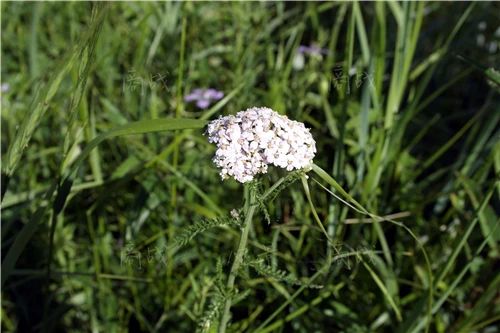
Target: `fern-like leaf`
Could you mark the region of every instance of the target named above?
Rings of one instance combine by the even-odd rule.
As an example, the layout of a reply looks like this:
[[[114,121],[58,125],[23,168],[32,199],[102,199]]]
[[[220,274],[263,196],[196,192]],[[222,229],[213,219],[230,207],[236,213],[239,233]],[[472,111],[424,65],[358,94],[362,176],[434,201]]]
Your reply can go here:
[[[180,232],[180,234],[175,237],[173,241],[174,244],[179,247],[187,245],[191,240],[199,234],[208,230],[212,228],[224,226],[239,226],[239,220],[226,216],[210,219],[204,219],[191,225]]]
[[[251,267],[260,275],[264,277],[278,281],[284,282],[292,285],[303,286],[310,288],[324,288],[321,285],[309,284],[298,279],[291,274],[285,271],[281,270],[274,269],[270,266],[264,263],[263,259],[259,258],[254,260],[247,261],[247,265]]]

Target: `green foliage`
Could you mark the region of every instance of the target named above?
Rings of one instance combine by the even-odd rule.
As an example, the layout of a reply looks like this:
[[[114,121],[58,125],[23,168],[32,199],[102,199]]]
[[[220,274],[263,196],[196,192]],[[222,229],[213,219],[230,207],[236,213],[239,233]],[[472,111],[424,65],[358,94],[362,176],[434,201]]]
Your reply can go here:
[[[289,186],[299,179],[304,172],[300,170],[298,171],[293,171],[288,173],[280,179],[268,189],[264,191],[264,184],[258,180],[252,183],[253,190],[256,191],[257,196],[256,198],[259,211],[263,213],[264,217],[268,224],[271,224],[271,217],[267,208],[267,204],[275,200],[278,195]]]
[[[199,234],[216,227],[228,226],[241,227],[241,223],[236,219],[227,216],[225,217],[220,217],[212,219],[205,219],[197,222],[185,228],[176,235],[173,242],[176,246],[185,246],[194,238]]]
[[[500,309],[495,302],[498,292],[499,221],[498,208],[500,167],[497,12],[493,3],[390,2],[243,2],[45,3],[2,2],[1,120],[2,175],[2,330],[6,332],[53,331],[76,332],[217,332],[225,314],[228,332],[468,332],[495,331]],[[312,171],[285,172],[274,168],[246,188],[230,179],[222,182],[211,160],[215,149],[202,133],[208,120],[253,106],[268,106],[309,127],[318,147]],[[203,110],[182,98],[198,86],[223,90],[225,97]],[[322,47],[322,54],[298,54],[299,45]]]
[[[291,285],[301,286],[305,286],[309,288],[324,288],[320,285],[310,284],[304,283],[289,273],[285,271],[277,269],[265,264],[264,259],[262,258],[251,259],[247,258],[245,264],[245,265],[251,267],[259,274],[266,278],[275,280],[280,282],[284,282]]]
[[[218,258],[216,266],[216,274],[214,279],[215,281],[213,291],[210,298],[210,303],[208,307],[201,317],[198,320],[198,330],[201,332],[210,332],[210,328],[217,325],[219,317],[223,310],[225,301],[227,296],[224,293],[224,277],[222,261]]]
[[[21,126],[17,131],[13,141],[9,148],[4,166],[2,170],[7,176],[11,176],[15,170],[24,151],[28,145],[34,132],[39,124],[44,114],[48,108],[64,77],[77,63],[86,52],[86,57],[91,58],[94,52],[95,46],[106,12],[100,5],[95,5],[92,11],[90,23],[90,27],[77,45],[61,62],[54,73],[50,71],[50,77],[48,80],[48,84],[40,82],[35,90],[36,94],[31,103],[30,113],[24,117]],[[84,85],[88,76],[88,65],[84,62],[82,63],[86,65],[82,71],[82,75],[78,81],[78,85]],[[78,97],[73,96],[72,104],[78,104],[82,94],[78,90]]]

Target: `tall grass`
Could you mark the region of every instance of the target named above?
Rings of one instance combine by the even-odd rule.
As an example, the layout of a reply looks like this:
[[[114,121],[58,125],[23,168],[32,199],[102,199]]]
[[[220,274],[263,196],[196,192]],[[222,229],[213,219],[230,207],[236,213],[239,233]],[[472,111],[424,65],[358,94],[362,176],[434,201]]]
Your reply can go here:
[[[2,94],[2,328],[6,331],[180,332],[205,331],[264,332],[312,331],[365,332],[467,332],[494,331],[500,312],[495,303],[498,291],[498,208],[500,157],[498,138],[498,42],[493,39],[498,21],[492,3],[383,2],[267,3],[130,3],[103,4],[69,3],[2,3],[2,82],[10,85]],[[252,189],[230,180],[222,182],[210,160],[215,149],[202,134],[208,120],[253,106],[268,106],[310,127],[319,149],[309,176],[272,170]],[[195,87],[213,87],[225,92],[225,97],[204,111],[184,102],[182,97]],[[321,55],[302,55],[302,65],[296,55],[299,45],[316,44],[327,50]],[[246,221],[231,218],[231,211],[237,207]]]

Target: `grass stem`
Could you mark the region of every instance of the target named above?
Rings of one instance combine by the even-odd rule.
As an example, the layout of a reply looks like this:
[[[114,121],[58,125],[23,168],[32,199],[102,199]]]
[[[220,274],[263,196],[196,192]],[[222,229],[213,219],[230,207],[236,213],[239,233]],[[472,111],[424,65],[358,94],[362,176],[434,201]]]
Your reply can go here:
[[[239,245],[228,277],[227,286],[228,296],[226,300],[218,331],[220,333],[225,333],[230,317],[230,312],[232,297],[236,276],[243,260],[243,257],[247,247],[248,236],[252,223],[252,218],[256,208],[255,199],[256,201],[256,192],[254,188],[250,186],[248,200],[245,206],[245,217],[243,229],[240,239]]]

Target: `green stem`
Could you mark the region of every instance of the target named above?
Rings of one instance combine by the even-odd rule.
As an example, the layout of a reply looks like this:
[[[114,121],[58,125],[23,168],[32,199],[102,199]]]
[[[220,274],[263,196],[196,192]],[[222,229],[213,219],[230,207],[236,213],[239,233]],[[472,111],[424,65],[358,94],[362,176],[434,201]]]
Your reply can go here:
[[[243,229],[237,251],[229,275],[226,289],[229,294],[226,300],[218,331],[220,333],[225,333],[230,317],[230,311],[232,298],[232,294],[237,273],[241,265],[245,251],[246,250],[249,232],[251,228],[253,215],[256,209],[255,198],[256,200],[256,193],[254,188],[250,187],[248,200],[245,206],[245,217]]]

